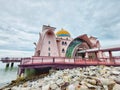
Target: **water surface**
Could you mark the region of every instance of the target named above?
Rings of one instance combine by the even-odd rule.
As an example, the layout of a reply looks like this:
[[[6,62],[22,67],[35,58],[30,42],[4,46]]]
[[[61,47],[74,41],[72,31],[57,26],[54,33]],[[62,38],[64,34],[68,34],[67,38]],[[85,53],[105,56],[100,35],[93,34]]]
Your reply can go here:
[[[11,82],[11,81],[16,79],[17,78],[17,74],[18,66],[19,63],[13,65],[15,66],[12,67],[10,66],[11,64],[9,66],[9,68],[6,68],[6,63],[4,63],[0,62],[0,87],[5,84]]]

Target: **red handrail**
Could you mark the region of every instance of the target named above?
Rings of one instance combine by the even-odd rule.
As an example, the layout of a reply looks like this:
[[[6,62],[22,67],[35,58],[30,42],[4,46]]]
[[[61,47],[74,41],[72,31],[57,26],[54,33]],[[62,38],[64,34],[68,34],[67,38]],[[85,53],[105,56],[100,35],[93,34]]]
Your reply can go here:
[[[94,65],[97,64],[95,65],[99,64],[97,65],[104,64],[117,64],[116,61],[116,60],[120,60],[120,57],[114,57],[111,59],[115,62],[109,61],[110,58],[105,58],[93,59],[83,58],[85,59],[77,58],[68,58],[54,57],[33,57],[31,58],[24,58],[22,59],[22,63],[20,63],[24,65],[27,64],[43,64],[47,63],[51,64],[56,63],[60,63],[69,64],[67,63],[74,64],[85,64],[85,65],[89,64],[93,65],[94,63]]]

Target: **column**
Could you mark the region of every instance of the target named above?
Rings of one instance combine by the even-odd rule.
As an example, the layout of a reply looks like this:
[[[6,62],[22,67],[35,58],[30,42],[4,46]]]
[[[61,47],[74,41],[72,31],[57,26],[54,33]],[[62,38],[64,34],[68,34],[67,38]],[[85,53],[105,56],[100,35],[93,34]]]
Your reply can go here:
[[[12,62],[11,65],[12,68],[14,66],[14,62]]]
[[[109,56],[110,62],[113,62],[112,57],[112,53],[113,52],[109,51]]]
[[[7,69],[9,67],[9,63],[7,63],[6,66]]]
[[[85,52],[85,59],[88,60],[88,52]]]
[[[95,52],[95,57],[98,61],[98,56],[97,53],[99,52]]]

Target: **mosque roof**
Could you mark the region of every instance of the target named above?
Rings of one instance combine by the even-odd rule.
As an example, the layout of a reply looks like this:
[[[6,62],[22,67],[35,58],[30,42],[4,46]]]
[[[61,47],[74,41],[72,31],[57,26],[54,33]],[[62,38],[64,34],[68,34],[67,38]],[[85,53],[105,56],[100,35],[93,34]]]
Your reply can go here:
[[[60,30],[56,33],[57,37],[65,37],[63,36],[67,37],[70,37],[70,33],[66,30],[62,28],[61,30]]]

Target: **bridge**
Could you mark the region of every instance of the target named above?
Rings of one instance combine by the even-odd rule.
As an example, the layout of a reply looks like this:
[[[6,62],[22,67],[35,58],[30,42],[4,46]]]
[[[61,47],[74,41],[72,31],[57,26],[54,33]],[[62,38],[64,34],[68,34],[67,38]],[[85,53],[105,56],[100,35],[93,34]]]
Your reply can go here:
[[[7,67],[9,67],[9,63],[11,63],[11,68],[14,64],[14,63],[18,62],[20,63],[19,67],[18,74],[20,75],[25,72],[24,71],[25,69],[29,69],[33,68],[31,69],[43,68],[48,67],[58,69],[75,68],[75,67],[88,66],[94,65],[95,66],[99,65],[114,66],[120,66],[120,55],[116,56],[113,55],[112,52],[116,52],[120,51],[120,47],[118,46],[114,47],[100,48],[89,49],[80,51],[78,51],[78,54],[85,54],[85,55],[84,59],[83,57],[79,58],[77,57],[73,58],[59,57],[53,57],[43,56],[37,57],[33,56],[33,57],[20,58],[16,57],[15,59],[15,57],[11,58],[9,57],[1,58],[0,62],[1,60],[3,63],[7,63],[6,66]],[[109,55],[103,58],[104,57],[98,57],[97,53],[99,52],[108,52]],[[91,58],[92,57],[88,57],[89,52],[90,53],[94,53],[95,55],[95,57]]]
[[[18,74],[20,75],[25,72],[24,71],[25,69],[29,69],[34,68],[32,69],[40,68],[51,67],[49,68],[61,69],[72,68],[84,66],[91,66],[91,65],[95,66],[99,65],[114,66],[120,66],[120,55],[116,56],[115,56],[111,53],[114,52],[120,51],[120,46],[116,46],[116,47],[98,48],[90,49],[79,51],[78,50],[78,55],[80,52],[80,54],[84,53],[86,56],[83,58],[76,58],[78,57],[73,58],[59,57],[50,57],[46,56],[34,57],[36,56],[26,58],[22,58],[21,61],[20,65],[19,66]],[[108,52],[109,55],[103,58],[104,57],[98,57],[97,53],[99,52]],[[94,53],[95,55],[95,57],[93,58],[88,57],[89,52],[90,53]]]
[[[82,59],[83,58],[79,59],[81,58],[69,58],[55,57],[34,57],[27,59],[29,58],[25,59],[27,58],[23,58],[20,65],[19,65],[20,67],[33,68],[33,67],[37,68],[41,67],[52,66],[52,64],[54,68],[54,65],[66,65],[64,66],[69,65],[76,65],[74,66],[79,65],[85,66],[94,65],[107,65],[112,66],[110,65],[115,66],[119,66],[120,64],[120,57],[118,56],[119,57],[115,56],[117,57],[112,57],[112,60],[115,62],[110,62],[110,60],[109,62],[110,58],[102,58],[96,59],[98,58],[94,59],[90,59],[86,58]],[[100,61],[101,60],[103,61]]]
[[[10,62],[11,63],[11,67],[15,66],[14,65],[14,63],[20,63],[22,59],[23,58],[17,57],[3,57],[5,58],[1,58],[0,61],[4,63],[6,63],[6,67],[9,67]]]
[[[25,72],[24,71],[25,69],[29,69],[34,68],[32,69],[43,68],[48,67],[56,69],[60,69],[73,68],[85,66],[92,66],[90,65],[95,66],[99,65],[114,66],[120,66],[120,57],[118,56],[119,57],[115,56],[117,57],[112,57],[113,62],[109,60],[111,59],[109,58],[103,58],[97,59],[99,58],[94,59],[90,59],[86,58],[82,59],[83,58],[79,59],[81,58],[68,58],[52,57],[37,57],[27,58],[23,58],[20,65],[19,64],[19,69],[18,74],[20,75]]]
[[[13,57],[3,57],[5,58],[1,58],[0,62],[1,61],[4,63],[10,63],[21,62],[22,58],[15,57],[17,58]]]

